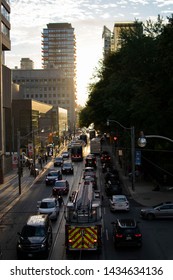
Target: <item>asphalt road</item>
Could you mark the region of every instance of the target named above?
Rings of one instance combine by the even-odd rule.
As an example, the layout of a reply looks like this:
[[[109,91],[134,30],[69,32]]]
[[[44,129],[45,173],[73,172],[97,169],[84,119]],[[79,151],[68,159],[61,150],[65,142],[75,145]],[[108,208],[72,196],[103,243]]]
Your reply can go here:
[[[65,222],[63,212],[63,208],[61,211],[57,221],[53,223],[53,244],[49,259],[54,260],[76,259],[111,260],[172,260],[173,258],[172,242],[173,230],[173,225],[172,220],[163,220],[147,221],[140,219],[139,215],[141,207],[138,203],[129,198],[130,200],[131,209],[129,213],[111,213],[109,207],[108,198],[104,195],[103,208],[102,206],[103,224],[103,246],[102,251],[100,254],[88,252],[78,252],[68,257],[65,252],[64,241],[65,231]],[[2,260],[13,260],[17,259],[16,251],[17,233],[21,230],[29,215],[37,213],[37,201],[43,198],[51,195],[51,187],[45,185],[45,174],[36,184],[31,187],[28,191],[6,215],[4,216],[0,226],[0,242],[3,253]],[[133,217],[140,221],[139,225],[143,236],[143,246],[139,249],[125,248],[116,250],[113,245],[112,232],[112,227],[111,222],[117,217]],[[80,162],[78,163],[74,163],[74,175],[62,176],[67,177],[70,184],[71,191],[75,190],[78,186],[81,180],[84,164]],[[102,174],[99,158],[98,159],[98,166],[97,170],[98,184],[103,193],[104,194],[104,174]],[[64,197],[65,203],[68,198],[68,196]],[[86,155],[89,150],[86,149]]]

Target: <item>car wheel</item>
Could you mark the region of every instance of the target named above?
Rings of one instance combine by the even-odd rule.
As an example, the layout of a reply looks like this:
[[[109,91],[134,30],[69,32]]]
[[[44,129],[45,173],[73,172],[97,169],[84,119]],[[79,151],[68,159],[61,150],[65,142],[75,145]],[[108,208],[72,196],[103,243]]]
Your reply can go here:
[[[149,220],[153,220],[155,218],[154,214],[150,213],[148,214],[147,215],[147,219]]]

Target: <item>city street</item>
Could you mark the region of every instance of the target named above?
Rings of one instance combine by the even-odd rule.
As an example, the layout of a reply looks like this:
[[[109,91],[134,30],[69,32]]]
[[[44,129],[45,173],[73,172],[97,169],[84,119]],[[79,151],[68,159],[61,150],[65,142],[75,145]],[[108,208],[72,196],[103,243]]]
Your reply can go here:
[[[83,251],[72,254],[66,255],[65,244],[65,221],[62,207],[57,221],[52,222],[53,228],[53,245],[49,257],[50,260],[80,259],[121,260],[125,259],[130,260],[156,260],[154,259],[173,260],[173,255],[170,244],[172,243],[173,227],[172,220],[167,219],[163,220],[156,220],[152,221],[142,220],[139,215],[142,206],[137,202],[133,200],[131,196],[128,197],[130,202],[130,209],[129,213],[114,213],[110,212],[108,199],[104,192],[104,175],[101,171],[100,157],[97,157],[97,175],[98,185],[104,197],[102,205],[102,230],[103,228],[102,237],[103,244],[101,253],[85,252]],[[17,232],[20,232],[29,215],[36,214],[37,212],[37,202],[43,198],[51,196],[52,186],[45,186],[45,172],[28,190],[8,212],[2,218],[0,229],[0,242],[2,249],[4,260],[13,260],[17,259],[16,248],[17,236]],[[142,248],[131,248],[115,249],[113,244],[112,229],[112,223],[117,217],[132,217],[139,221],[139,225],[143,236],[143,244]],[[64,197],[64,203],[65,205],[71,192],[77,189],[82,179],[82,174],[84,166],[84,162],[76,162],[74,165],[74,175],[63,175],[63,178],[67,178],[70,185],[70,191],[68,195]],[[85,148],[85,156],[88,152],[88,148]],[[53,163],[49,163],[49,168],[53,167]],[[124,189],[124,193],[126,193],[126,189]]]

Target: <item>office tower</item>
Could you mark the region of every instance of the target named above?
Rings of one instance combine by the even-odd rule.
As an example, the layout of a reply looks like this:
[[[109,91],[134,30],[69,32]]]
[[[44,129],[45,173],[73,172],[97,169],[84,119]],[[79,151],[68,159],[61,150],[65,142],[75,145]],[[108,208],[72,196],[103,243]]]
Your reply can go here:
[[[43,29],[42,38],[42,64],[44,69],[57,69],[58,75],[60,78],[60,83],[59,88],[57,92],[57,101],[61,95],[61,106],[68,110],[69,128],[70,126],[71,130],[75,123],[76,118],[75,114],[76,102],[76,40],[74,32],[74,29],[70,23],[47,23],[47,28]]]

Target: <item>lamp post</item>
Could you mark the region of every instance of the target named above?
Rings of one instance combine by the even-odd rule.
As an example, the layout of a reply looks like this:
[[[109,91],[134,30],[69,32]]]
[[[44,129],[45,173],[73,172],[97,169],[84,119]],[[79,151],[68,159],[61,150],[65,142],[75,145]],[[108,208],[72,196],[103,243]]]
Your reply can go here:
[[[19,195],[21,195],[21,167],[20,152],[20,131],[17,131],[17,135],[18,143],[17,141],[18,146],[17,144],[18,156],[18,179],[19,191]]]
[[[173,142],[173,139],[163,136],[159,135],[144,135],[144,133],[142,130],[140,133],[140,137],[138,139],[138,146],[141,147],[145,147],[147,143],[147,140],[145,139],[150,138],[157,138],[166,140],[170,142]]]
[[[133,126],[129,128],[126,127],[122,125],[122,124],[115,120],[112,120],[108,119],[107,122],[107,126],[109,126],[109,123],[112,122],[116,123],[117,124],[124,129],[129,130],[130,130],[131,134],[131,157],[132,173],[132,190],[135,191],[135,131],[134,126]]]

